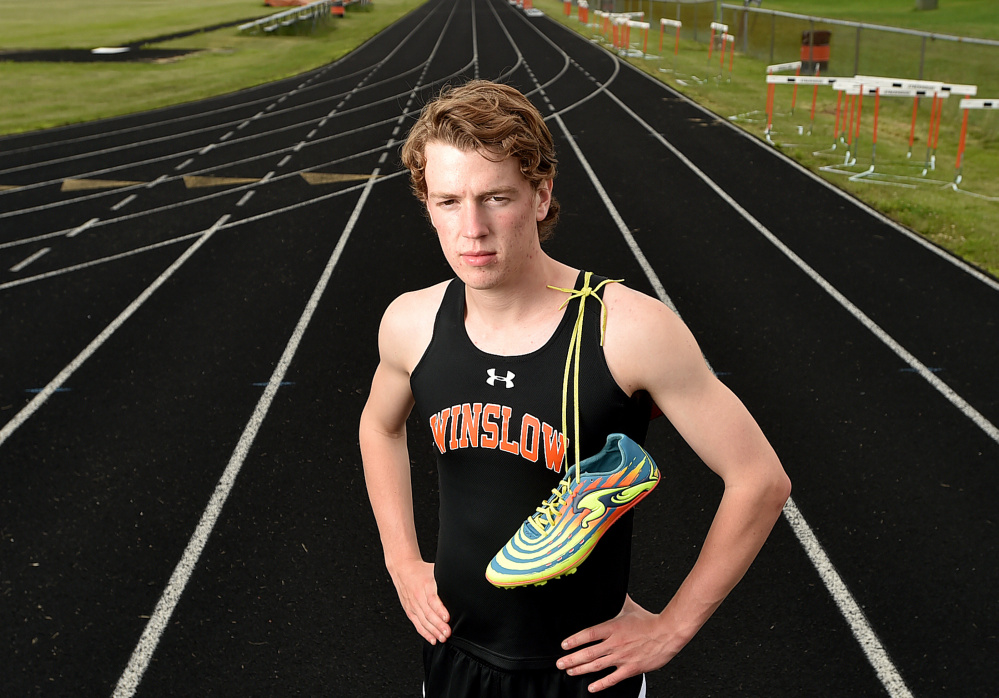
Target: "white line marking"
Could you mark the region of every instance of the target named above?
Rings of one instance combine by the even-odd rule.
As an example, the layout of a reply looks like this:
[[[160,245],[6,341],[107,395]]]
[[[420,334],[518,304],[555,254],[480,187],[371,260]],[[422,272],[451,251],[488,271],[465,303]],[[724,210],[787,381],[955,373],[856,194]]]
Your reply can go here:
[[[249,121],[245,121],[243,122],[237,126],[237,130],[241,130],[249,126],[250,122]]]
[[[137,198],[137,195],[133,194],[127,197],[110,208],[113,211],[117,211],[119,210]]]
[[[939,257],[995,290],[999,290],[999,281],[983,273],[963,259],[947,252],[936,246],[925,238],[902,225],[813,172],[784,153],[740,128],[726,119],[719,119],[717,115],[680,93],[675,91],[642,71],[638,72],[660,88],[702,112],[709,117],[731,129],[740,136],[791,166],[856,207],[894,229]]]
[[[158,289],[231,217],[227,214],[221,218],[181,255],[144,291],[134,300],[75,358],[55,377],[23,408],[8,422],[0,430],[0,446],[29,418],[33,415],[56,390],[61,387],[72,374],[104,344],[144,303]]]
[[[202,155],[206,154],[214,148],[214,144],[209,144],[201,150],[201,151],[197,154]]]
[[[229,131],[220,138],[220,141],[224,141],[228,139],[234,135],[234,131]]]
[[[254,195],[255,191],[251,190],[247,191],[237,203],[236,206],[241,207],[248,202],[250,198]]]
[[[995,442],[999,444],[999,429],[989,421],[913,355],[907,350],[786,245],[773,233],[755,218],[681,152],[612,93],[607,95],[672,153],[723,200],[737,212],[773,245],[899,357],[919,374]]]
[[[837,604],[875,671],[892,698],[911,698],[911,693],[864,615],[841,579],[791,498],[789,498],[783,510],[784,516],[801,542],[827,588]],[[650,280],[658,295],[662,284],[642,253],[625,225],[589,166],[561,118],[556,113],[555,118],[603,198],[608,205],[608,209]],[[613,94],[605,92],[639,123],[651,133],[658,137],[663,143],[731,205],[738,206],[730,197],[708,178],[661,136]],[[766,230],[760,223],[754,222],[758,229]]]
[[[583,167],[633,254],[652,285],[658,297],[672,310],[679,315],[675,305],[672,301],[651,265],[636,241],[590,165],[559,115],[555,114],[554,118],[564,133],[570,145]]]
[[[93,218],[66,234],[66,237],[71,238],[76,236],[96,223],[101,219],[98,218]]]
[[[188,159],[184,161],[180,164],[175,167],[176,172],[185,168],[193,162],[193,159],[189,158]]]
[[[260,183],[265,183],[271,180],[275,173],[274,171],[269,171],[260,181]]]
[[[204,234],[199,231],[131,250],[127,252],[121,253],[75,265],[0,284],[0,290],[30,283],[110,262],[188,240]]]
[[[291,159],[291,155],[287,155],[278,163],[278,167],[282,167],[288,163]]]
[[[293,148],[294,152],[299,152],[305,144],[305,141],[301,141]]]
[[[273,401],[339,260],[379,172],[376,168],[361,195],[272,375],[230,459],[186,548],[154,610],[113,693],[114,698],[124,698],[134,695],[171,617],[197,564],[244,462]]]
[[[167,175],[160,175],[158,178],[148,183],[145,188],[149,189],[153,188],[164,181],[168,179]]]
[[[17,273],[21,271],[32,263],[51,251],[51,248],[46,247],[39,250],[21,262],[11,267],[9,271]]]
[[[307,136],[307,140],[312,138],[316,135],[317,131],[317,129],[312,129]]]
[[[868,659],[890,696],[895,698],[912,697],[911,693],[859,605],[854,598],[793,501],[790,497],[783,510],[783,514],[818,572]]]

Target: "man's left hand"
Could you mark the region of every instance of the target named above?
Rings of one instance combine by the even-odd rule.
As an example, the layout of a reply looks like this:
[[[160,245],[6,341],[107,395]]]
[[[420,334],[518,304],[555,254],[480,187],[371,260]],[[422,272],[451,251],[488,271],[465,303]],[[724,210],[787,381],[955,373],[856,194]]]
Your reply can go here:
[[[614,685],[630,677],[655,670],[665,665],[678,652],[670,650],[667,636],[663,638],[659,615],[647,611],[632,600],[628,595],[622,610],[615,618],[577,633],[562,643],[562,648],[568,651],[583,647],[557,661],[558,668],[573,676],[605,670],[610,667],[616,667],[614,672],[589,686],[590,692],[596,692]]]

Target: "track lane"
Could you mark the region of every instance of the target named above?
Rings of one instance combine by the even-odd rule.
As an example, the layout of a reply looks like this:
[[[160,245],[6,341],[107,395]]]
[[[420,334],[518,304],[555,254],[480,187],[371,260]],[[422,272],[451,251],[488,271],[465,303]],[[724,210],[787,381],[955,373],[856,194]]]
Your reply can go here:
[[[650,140],[628,127],[612,102],[597,95],[563,115],[566,124],[611,192],[616,207],[645,224],[632,231],[716,367],[751,407],[785,458],[797,487],[795,497],[879,629],[898,623],[885,637],[894,657],[904,658],[903,672],[920,694],[954,680],[945,669],[929,670],[918,659],[936,639],[923,632],[939,619],[910,619],[903,600],[912,598],[912,575],[921,569],[918,556],[901,562],[882,551],[929,541],[923,554],[932,570],[925,593],[916,592],[916,603],[930,604],[935,591],[950,584],[956,568],[966,584],[955,603],[966,610],[953,620],[956,634],[972,648],[967,688],[992,670],[976,657],[988,656],[988,630],[969,632],[964,624],[988,598],[971,567],[990,569],[990,547],[954,545],[963,529],[982,525],[981,512],[988,512],[987,494],[994,490],[994,446],[968,434],[968,424],[916,377],[897,370],[897,363],[848,317],[730,211],[712,206],[711,226],[699,225],[694,207],[673,209],[678,219],[663,236],[663,214],[634,163],[662,162],[655,176],[669,192],[691,192],[683,200],[713,200],[670,156],[649,147]],[[197,576],[198,596],[191,596],[194,612],[180,613],[180,641],[166,638],[162,657],[170,657],[148,690],[161,692],[184,676],[192,645],[198,645],[193,667],[199,684],[225,690],[212,663],[221,642],[244,648],[238,658],[254,661],[251,686],[300,681],[314,691],[330,686],[329,671],[338,671],[346,685],[364,686],[375,674],[350,662],[356,656],[383,658],[386,634],[408,655],[410,633],[399,613],[378,558],[364,560],[362,571],[351,571],[350,555],[308,570],[301,584],[286,572],[306,564],[288,530],[305,532],[305,522],[290,526],[296,512],[320,510],[342,482],[318,465],[305,470],[329,485],[311,491],[309,477],[274,494],[274,482],[262,474],[248,482],[241,507],[228,509],[222,523],[227,536],[217,550],[212,543],[204,564],[207,576]],[[785,694],[800,694],[817,685],[874,695],[877,681],[826,595],[816,585],[814,574],[786,525],[781,526],[744,583],[691,648],[665,670],[650,677],[650,687],[702,695],[740,685],[765,693],[777,683]],[[306,371],[329,370],[329,347],[356,342],[355,328],[370,341],[379,309],[398,291],[429,283],[447,274],[440,262],[426,269],[404,263],[433,243],[426,235],[408,240],[423,222],[389,215],[405,188],[400,178],[373,187],[373,201],[380,201],[379,190],[388,194],[376,210],[404,242],[396,246],[381,235],[357,238],[352,244],[374,244],[370,256],[352,257],[351,276],[355,286],[370,285],[371,258],[391,281],[379,283],[377,293],[364,293],[360,305],[372,309],[368,316],[352,318],[341,304],[327,319],[339,342],[311,344],[307,336],[302,349],[318,367]],[[702,532],[695,530],[673,542],[669,532],[693,519],[705,526],[717,492],[714,484],[691,455],[657,423],[652,439],[670,458],[687,498],[671,497],[668,504],[639,517],[639,525],[675,555],[676,565],[667,569],[643,556],[636,558],[636,589],[652,598],[667,593],[661,578],[681,576]],[[563,164],[557,193],[573,215],[565,218],[552,250],[571,263],[601,270],[618,269],[634,285],[644,289],[641,272],[573,161],[565,139],[558,137]],[[279,392],[276,434],[261,437],[274,445],[257,458],[263,473],[281,471],[330,446],[322,425],[290,392]],[[525,89],[534,73],[557,108],[566,108],[598,85],[591,81],[580,91],[565,69],[566,58],[532,46],[529,59],[510,78]],[[372,609],[357,602],[354,593],[336,601],[333,580],[343,578],[347,589],[360,590],[378,578],[374,604],[386,614],[386,625],[366,628],[351,623],[352,634],[330,622],[309,632],[310,605],[319,601],[331,616],[364,623]],[[371,367],[353,357],[344,357],[327,384],[364,390]],[[354,475],[353,488],[341,494],[343,525],[368,515],[364,498],[357,488],[358,462],[344,466]],[[226,594],[228,573],[249,584],[261,578],[295,588],[289,593]],[[475,15],[481,61],[464,61],[488,77],[486,56],[494,55],[486,12],[481,6]],[[590,62],[608,65],[612,91],[629,80],[602,52],[584,51],[567,63],[574,68]],[[290,439],[283,433],[301,422],[314,426],[313,448],[297,448],[300,429]],[[494,6],[516,36],[529,23],[500,3]],[[224,628],[226,621],[245,617],[239,609],[252,609],[255,626],[245,633]],[[758,216],[784,238],[799,243],[793,221],[783,228],[766,211]],[[353,395],[330,403],[336,413],[356,414],[363,396]],[[294,193],[290,190],[269,200],[255,197],[247,204],[262,214]],[[336,418],[329,424],[337,444],[353,442],[351,429]],[[704,128],[691,121],[676,142],[698,145]],[[935,491],[934,480],[943,474],[961,483],[959,493]],[[774,598],[773,579],[788,575],[793,597]],[[255,554],[250,565],[246,550],[257,543],[287,566],[263,564],[269,554]],[[336,550],[363,557],[371,548],[338,540]],[[733,659],[722,672],[704,659],[717,653]],[[242,567],[225,563],[231,545],[242,551]],[[432,493],[433,474],[418,468],[419,483]],[[336,670],[321,666],[329,647],[335,647]],[[604,123],[616,124],[615,147],[608,147]],[[402,681],[411,680],[413,667],[402,664],[394,674]],[[932,434],[899,426],[929,423],[937,428]],[[782,640],[790,642],[796,666],[788,667]],[[198,625],[199,612],[214,619],[214,631]],[[749,157],[763,168],[771,156],[755,152]],[[919,457],[899,464],[898,453],[920,451]],[[324,545],[327,553],[335,542],[310,540],[305,546]],[[454,27],[470,32],[471,14]],[[279,632],[263,619],[286,621]],[[926,530],[935,521],[947,522],[941,531]],[[250,645],[263,631],[268,645]],[[458,62],[452,55],[439,63],[453,68]],[[822,468],[813,466],[816,452],[823,454]],[[876,579],[888,567],[895,578]],[[732,638],[742,638],[740,649],[733,652]],[[257,226],[247,222],[238,229],[241,234]],[[331,523],[316,527],[331,532],[339,528]],[[297,225],[307,228],[314,224],[305,216]],[[901,289],[895,298],[906,299],[911,289]],[[909,489],[913,479],[923,486],[914,493]],[[958,657],[964,644],[957,643],[951,654]],[[447,79],[430,74],[428,83]],[[384,687],[402,686],[385,678]],[[622,150],[641,154],[622,158]],[[914,498],[925,508],[910,508]],[[679,121],[675,114],[662,127]],[[739,194],[737,183],[725,188]],[[295,660],[285,659],[293,646]],[[298,510],[297,501],[312,502]],[[647,117],[661,116],[657,107]],[[891,268],[886,248],[884,266]],[[289,276],[278,287],[293,283]],[[371,227],[380,229],[376,215]]]

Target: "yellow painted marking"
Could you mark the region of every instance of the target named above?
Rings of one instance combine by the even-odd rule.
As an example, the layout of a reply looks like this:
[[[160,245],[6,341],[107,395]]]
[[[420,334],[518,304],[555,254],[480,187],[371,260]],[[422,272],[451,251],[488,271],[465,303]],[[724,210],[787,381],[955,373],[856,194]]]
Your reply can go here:
[[[111,180],[89,179],[67,179],[62,182],[61,190],[62,192],[117,188],[143,184],[145,182]]]
[[[260,178],[244,178],[185,176],[183,179],[187,188],[215,187],[254,183],[259,182]]]
[[[310,185],[326,184],[353,181],[358,181],[371,179],[373,175],[367,174],[342,174],[311,172],[302,172],[301,175]]]

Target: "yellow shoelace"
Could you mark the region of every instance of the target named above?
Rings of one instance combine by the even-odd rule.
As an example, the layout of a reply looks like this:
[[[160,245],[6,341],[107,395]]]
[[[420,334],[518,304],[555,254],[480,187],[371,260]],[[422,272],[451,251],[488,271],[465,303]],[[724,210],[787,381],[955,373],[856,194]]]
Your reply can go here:
[[[560,311],[574,299],[579,298],[580,302],[568,350],[563,380],[562,419],[562,436],[567,439],[568,425],[569,378],[572,372],[574,433],[573,444],[576,468],[575,479],[579,483],[580,441],[579,397],[579,373],[580,353],[583,336],[584,315],[586,299],[591,297],[601,304],[601,321],[600,346],[603,346],[607,320],[607,307],[598,293],[604,285],[624,281],[606,279],[594,287],[589,286],[592,272],[585,272],[583,286],[580,290],[563,288],[549,285],[548,288],[570,294],[560,307]],[[543,534],[543,527],[538,521],[539,516],[545,518],[548,525],[552,525],[558,508],[565,503],[565,498],[568,492],[568,483],[564,478],[558,488],[552,490],[553,496],[537,509],[538,514],[530,518],[535,528]],[[566,475],[570,469],[567,464]]]

